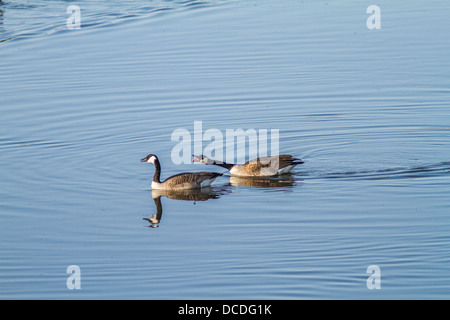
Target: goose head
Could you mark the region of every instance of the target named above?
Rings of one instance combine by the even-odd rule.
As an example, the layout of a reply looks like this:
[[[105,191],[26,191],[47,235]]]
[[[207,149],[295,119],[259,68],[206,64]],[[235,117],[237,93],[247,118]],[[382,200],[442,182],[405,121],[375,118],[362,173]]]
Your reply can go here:
[[[158,160],[157,156],[153,154],[150,154],[144,158],[139,161],[143,162],[152,163],[154,164],[156,160]]]
[[[210,159],[206,156],[202,155],[197,156],[193,155],[193,156],[192,162],[199,162],[203,164],[214,164],[215,161]]]

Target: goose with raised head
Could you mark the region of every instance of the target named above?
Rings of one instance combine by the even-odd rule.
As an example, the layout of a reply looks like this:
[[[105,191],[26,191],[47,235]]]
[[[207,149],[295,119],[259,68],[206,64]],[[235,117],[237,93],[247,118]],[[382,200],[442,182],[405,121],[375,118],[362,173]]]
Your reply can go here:
[[[248,177],[275,176],[289,173],[295,166],[305,163],[300,159],[289,155],[283,155],[263,157],[258,158],[248,161],[244,164],[232,164],[210,159],[203,155],[197,156],[193,155],[193,162],[199,162],[208,165],[216,165],[225,168],[230,171],[230,175],[234,176]]]
[[[174,175],[168,178],[162,182],[160,180],[161,170],[161,166],[159,160],[157,156],[153,154],[149,154],[149,155],[141,160],[141,162],[153,163],[155,167],[155,171],[151,185],[151,188],[154,190],[158,189],[163,190],[173,190],[192,189],[196,189],[210,186],[213,181],[218,177],[223,175],[221,173],[211,172],[196,172],[182,173]]]

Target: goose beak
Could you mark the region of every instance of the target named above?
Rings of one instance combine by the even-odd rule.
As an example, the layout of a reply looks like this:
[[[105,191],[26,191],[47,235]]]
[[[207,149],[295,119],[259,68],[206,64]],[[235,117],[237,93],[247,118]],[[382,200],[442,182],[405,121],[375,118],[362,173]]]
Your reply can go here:
[[[143,158],[139,161],[142,162],[146,162],[146,158]]]

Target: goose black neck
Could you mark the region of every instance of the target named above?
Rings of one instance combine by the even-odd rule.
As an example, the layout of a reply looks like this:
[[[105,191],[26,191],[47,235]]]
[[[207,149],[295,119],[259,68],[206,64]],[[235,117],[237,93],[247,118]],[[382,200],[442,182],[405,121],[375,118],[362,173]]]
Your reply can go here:
[[[230,164],[223,162],[218,162],[220,163],[215,162],[212,164],[228,169],[226,170],[230,170],[235,164]]]
[[[155,159],[154,164],[155,168],[155,172],[153,177],[153,181],[156,182],[160,183],[161,168],[160,163],[158,159]]]

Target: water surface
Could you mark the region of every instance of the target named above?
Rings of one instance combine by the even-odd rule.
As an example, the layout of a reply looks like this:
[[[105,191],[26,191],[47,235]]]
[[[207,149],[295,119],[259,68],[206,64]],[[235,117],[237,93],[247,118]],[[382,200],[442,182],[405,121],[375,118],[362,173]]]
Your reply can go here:
[[[49,1],[2,1],[0,5],[0,278],[0,297],[4,299],[328,299],[448,299],[450,292],[450,197],[450,79],[448,2],[438,1],[426,6],[419,0],[404,5],[381,0],[381,30],[368,30],[366,5],[358,1],[139,1],[121,2],[81,1],[81,30],[66,29],[67,7],[75,1]],[[150,183],[154,168],[138,160],[152,152],[160,156],[163,177],[185,171],[225,170],[190,164],[175,165],[171,159],[171,134],[178,127],[193,131],[195,121],[202,121],[203,129],[280,129],[280,151],[302,158],[306,162],[281,180],[257,181],[222,176],[204,194],[162,195],[153,199]],[[81,270],[81,290],[69,290],[66,285],[68,265],[78,265]],[[366,268],[377,264],[381,270],[381,290],[368,290]]]

